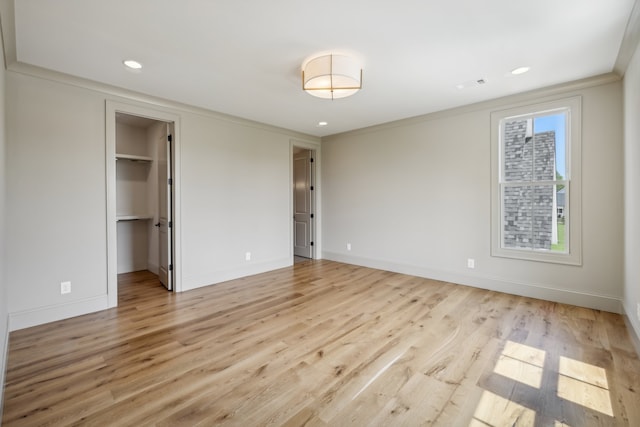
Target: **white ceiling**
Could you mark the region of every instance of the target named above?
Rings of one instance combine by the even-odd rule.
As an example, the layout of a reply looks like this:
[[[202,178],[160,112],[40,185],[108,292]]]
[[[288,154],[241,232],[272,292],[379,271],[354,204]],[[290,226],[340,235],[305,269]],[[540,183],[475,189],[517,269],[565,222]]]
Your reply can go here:
[[[327,0],[320,2],[293,0],[15,0],[16,53],[17,61],[317,136],[324,136],[610,72],[612,72],[635,0],[385,0]],[[348,53],[360,59],[363,67],[363,89],[352,97],[333,101],[312,97],[301,90],[300,68],[303,61],[316,53]],[[145,65],[141,73],[129,72],[122,64],[123,59],[135,59]],[[530,73],[513,77],[509,71],[520,66],[531,66]],[[483,78],[486,85],[470,84],[462,91],[455,86]],[[318,121],[328,121],[327,127],[317,127]]]

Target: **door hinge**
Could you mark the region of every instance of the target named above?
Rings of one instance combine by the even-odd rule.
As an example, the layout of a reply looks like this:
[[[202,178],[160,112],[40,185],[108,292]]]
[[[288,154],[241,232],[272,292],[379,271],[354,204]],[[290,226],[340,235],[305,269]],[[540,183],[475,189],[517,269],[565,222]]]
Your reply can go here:
[[[169,178],[168,181],[168,185],[172,185],[173,183],[173,182],[172,178]]]
[[[167,136],[168,142],[172,142],[172,135],[170,134]]]
[[[169,271],[172,271],[173,270],[173,266],[171,263],[169,266]]]
[[[313,163],[314,161],[314,159],[312,158],[310,158],[310,162]]]
[[[172,221],[169,221],[168,226],[170,228],[172,228]]]
[[[314,218],[314,214],[310,214],[310,218],[314,219],[312,218]]]
[[[314,190],[314,186],[310,186],[310,190],[313,191]]]
[[[310,246],[314,246],[314,242],[310,242]]]

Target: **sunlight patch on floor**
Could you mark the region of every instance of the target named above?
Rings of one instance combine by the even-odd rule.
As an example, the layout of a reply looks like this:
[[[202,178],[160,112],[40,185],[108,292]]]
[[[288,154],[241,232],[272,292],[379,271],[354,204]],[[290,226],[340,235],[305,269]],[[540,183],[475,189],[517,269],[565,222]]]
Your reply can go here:
[[[528,346],[510,341],[507,341],[505,348],[499,358],[494,370],[495,373],[535,388],[540,388],[542,380],[545,352],[541,350]]]
[[[613,412],[605,369],[596,366],[561,356],[560,358],[558,384],[558,396],[562,398],[613,417]]]
[[[535,423],[536,412],[532,410],[495,394],[485,390],[482,395],[470,424],[470,427],[490,426],[494,427],[507,426],[533,426]]]
[[[557,383],[557,397],[601,413],[613,417],[613,411],[606,370],[600,367],[560,355],[558,362]],[[496,374],[536,389],[541,389],[544,372],[546,352],[539,349],[511,341],[507,341],[503,350],[499,356],[493,371]],[[506,398],[485,390],[477,406],[471,426],[496,426],[534,425],[536,415],[535,411],[512,401]],[[570,427],[563,422],[555,420],[554,427]],[[547,372],[547,375],[557,375],[553,372]]]

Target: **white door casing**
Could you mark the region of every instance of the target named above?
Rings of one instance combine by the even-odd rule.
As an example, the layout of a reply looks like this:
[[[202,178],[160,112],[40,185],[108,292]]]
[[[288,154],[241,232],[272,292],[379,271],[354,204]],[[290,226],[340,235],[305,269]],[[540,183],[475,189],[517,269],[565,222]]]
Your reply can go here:
[[[107,271],[107,308],[116,307],[118,303],[117,262],[116,195],[116,164],[115,160],[116,148],[116,114],[121,113],[144,117],[172,124],[173,145],[171,156],[174,180],[172,187],[172,225],[171,229],[173,248],[171,255],[173,267],[172,273],[173,279],[172,287],[178,292],[182,292],[180,223],[181,213],[181,201],[180,182],[174,178],[180,176],[180,115],[148,105],[124,103],[106,99],[105,117],[106,127],[106,197]]]

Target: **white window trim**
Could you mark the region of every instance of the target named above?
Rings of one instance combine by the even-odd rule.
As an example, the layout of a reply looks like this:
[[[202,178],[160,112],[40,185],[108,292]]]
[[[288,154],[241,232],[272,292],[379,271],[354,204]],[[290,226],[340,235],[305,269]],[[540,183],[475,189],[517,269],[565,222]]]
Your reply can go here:
[[[582,157],[581,152],[582,141],[581,108],[582,100],[579,96],[536,104],[522,105],[491,113],[491,256],[534,261],[574,265],[582,265],[582,206],[581,195],[582,191],[581,172]],[[569,247],[568,253],[507,248],[502,246],[502,201],[500,181],[501,177],[502,157],[500,140],[501,136],[500,124],[503,119],[520,116],[526,116],[565,108],[569,109],[570,120],[567,129],[567,153],[569,157],[566,174],[567,183],[570,187],[569,195],[565,201],[565,215],[568,220],[568,228],[565,232]]]

